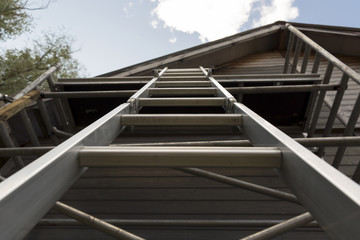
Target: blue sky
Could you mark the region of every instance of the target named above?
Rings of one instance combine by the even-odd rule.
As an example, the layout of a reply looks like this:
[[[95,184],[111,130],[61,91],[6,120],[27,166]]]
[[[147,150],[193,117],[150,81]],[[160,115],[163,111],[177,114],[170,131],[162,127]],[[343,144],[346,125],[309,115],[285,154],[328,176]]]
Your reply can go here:
[[[21,48],[32,40],[41,38],[43,32],[51,31],[56,32],[61,31],[75,38],[74,48],[80,50],[73,55],[85,66],[88,76],[94,76],[138,63],[147,60],[217,39],[259,26],[281,20],[316,24],[333,25],[360,28],[360,0],[215,0],[53,0],[47,9],[31,12],[34,18],[32,32],[24,34],[20,38],[7,41],[3,46],[10,48]],[[34,6],[40,6],[46,0],[34,0],[30,3]]]

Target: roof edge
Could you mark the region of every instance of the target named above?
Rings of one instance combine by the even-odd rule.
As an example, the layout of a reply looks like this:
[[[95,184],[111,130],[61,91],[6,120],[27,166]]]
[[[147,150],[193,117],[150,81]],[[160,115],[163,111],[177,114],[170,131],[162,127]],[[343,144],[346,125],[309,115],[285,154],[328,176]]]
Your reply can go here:
[[[155,58],[145,61],[123,68],[109,72],[96,76],[97,77],[107,77],[122,73],[122,72],[126,72],[144,65],[146,65],[150,64],[154,62],[158,62],[171,57],[183,55],[190,52],[215,45],[222,42],[226,41],[230,41],[239,37],[242,36],[265,29],[270,28],[274,26],[278,26],[282,28],[285,28],[285,24],[288,22],[282,21],[278,21],[271,24],[265,25],[257,28],[251,29],[223,38],[213,41],[202,44],[189,48],[168,54]]]
[[[132,74],[132,70],[145,66],[149,65],[150,66],[157,62],[162,62],[167,59],[176,57],[180,59],[184,58],[180,56],[187,55],[192,52],[211,47],[223,42],[230,42],[240,37],[267,29],[270,29],[274,27],[279,27],[279,29],[285,29],[285,24],[288,23],[302,30],[310,31],[314,30],[327,31],[330,33],[344,34],[353,33],[360,36],[360,28],[345,27],[337,26],[325,25],[311,24],[294,22],[278,21],[274,22],[274,23],[251,29],[223,38],[213,41],[202,44],[189,48],[168,54],[155,58],[148,60],[123,68],[109,72],[96,76],[97,77],[107,77],[124,73],[129,73],[124,75],[124,76]]]

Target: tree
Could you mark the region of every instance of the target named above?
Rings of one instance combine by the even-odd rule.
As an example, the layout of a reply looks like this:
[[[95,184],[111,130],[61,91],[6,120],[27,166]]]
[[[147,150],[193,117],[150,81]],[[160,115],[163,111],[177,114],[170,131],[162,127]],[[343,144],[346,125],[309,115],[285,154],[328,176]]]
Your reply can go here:
[[[31,22],[32,18],[28,13],[29,10],[37,10],[44,9],[48,7],[50,3],[50,1],[47,2],[45,6],[35,7],[37,8],[32,8],[28,7],[28,0],[22,1],[24,0],[0,0],[0,40],[4,40],[20,34],[29,29]]]
[[[33,81],[49,68],[54,65],[60,62],[63,66],[54,74],[55,79],[58,77],[77,77],[82,74],[82,67],[77,60],[72,57],[73,50],[72,47],[74,40],[70,37],[64,34],[46,33],[40,39],[34,40],[32,47],[26,47],[23,49],[2,49],[0,52],[0,92],[5,94],[12,95],[22,89],[32,81]],[[28,1],[16,0],[0,0],[0,40],[4,40],[29,30],[31,18],[27,12],[35,9],[27,7]]]
[[[0,55],[0,86],[1,92],[11,95],[22,89],[48,69],[60,62],[62,66],[60,70],[54,73],[55,79],[59,77],[77,77],[82,71],[81,66],[76,59],[72,58],[71,54],[74,52],[71,47],[73,39],[65,35],[61,35],[59,36],[51,33],[44,36],[42,40],[38,40],[34,41],[34,46],[31,48],[25,48],[21,50],[13,49],[6,50],[3,54]]]

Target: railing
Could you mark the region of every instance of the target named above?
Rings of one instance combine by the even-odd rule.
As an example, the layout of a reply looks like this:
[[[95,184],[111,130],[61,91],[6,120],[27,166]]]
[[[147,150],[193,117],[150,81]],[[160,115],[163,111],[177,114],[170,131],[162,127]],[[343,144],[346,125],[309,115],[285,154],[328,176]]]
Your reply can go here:
[[[313,50],[315,53],[315,57],[311,72],[313,73],[317,73],[319,68],[321,57],[326,59],[327,65],[322,84],[329,84],[334,67],[338,69],[342,72],[342,76],[340,86],[338,89],[330,110],[329,116],[322,134],[325,137],[330,136],[331,132],[341,104],[348,82],[350,79],[360,85],[360,75],[353,70],[318,44],[290,24],[285,24],[290,33],[285,60],[284,73],[299,71],[301,73],[305,73],[307,68],[309,57]],[[309,136],[313,136],[323,103],[325,100],[326,91],[319,91],[316,103],[311,111],[312,113],[311,119],[308,123],[306,129]],[[354,131],[360,114],[360,92],[350,115],[349,119],[342,119],[346,125],[343,135],[346,136],[350,136],[354,135]],[[341,161],[346,149],[346,146],[339,146],[334,159],[332,165],[337,168],[340,166]],[[359,164],[353,176],[353,179],[358,182],[360,179],[360,164]],[[320,157],[324,154],[325,147],[320,147],[317,152]],[[301,66],[299,68],[299,58],[303,48],[304,50]],[[295,41],[296,43],[294,53],[293,52]]]
[[[0,124],[2,125],[10,118],[18,113],[20,113],[31,141],[34,146],[40,146],[31,126],[31,124],[25,108],[29,105],[36,101],[42,118],[48,134],[56,146],[58,143],[57,137],[62,137],[65,135],[51,124],[48,113],[41,95],[38,89],[46,80],[51,91],[52,92],[56,92],[60,90],[56,86],[52,74],[57,71],[61,66],[60,62],[54,66],[50,67],[49,69],[19,92],[9,101],[5,102],[5,106],[0,109]],[[63,98],[54,99],[54,101],[62,130],[70,131],[74,126],[74,121],[67,101]]]
[[[26,94],[35,89],[40,85],[46,80],[48,81],[49,85],[49,86],[54,84],[51,84],[52,79],[51,77],[52,73],[56,72],[60,67],[62,65],[59,63],[54,66],[51,67],[39,77],[28,85],[22,90],[17,93],[13,98],[16,100],[22,97]]]
[[[34,125],[27,112],[26,108],[32,104],[37,103],[41,117],[38,122],[42,122],[46,128],[46,132],[53,142],[54,145],[59,145],[59,138],[64,138],[65,132],[58,130],[53,124],[50,117],[51,113],[49,113],[45,103],[41,97],[40,91],[36,89],[46,80],[52,92],[53,91],[57,91],[52,75],[56,71],[60,68],[61,64],[56,65],[49,68],[49,69],[14,96],[9,103],[8,103],[0,109],[0,138],[5,146],[6,147],[12,149],[16,146],[11,136],[12,129],[11,128],[7,121],[16,115],[19,114],[27,135],[32,146],[35,147],[40,147],[41,145],[38,138],[38,134],[35,130]],[[54,101],[56,109],[53,110],[58,112],[57,116],[59,116],[59,121],[61,121],[61,127],[67,130],[69,129],[69,114],[65,112],[67,102],[63,101],[63,99],[55,99]],[[9,161],[2,166],[0,170],[6,172],[12,168],[11,162],[18,168],[25,166],[20,156],[12,156],[13,161]],[[66,136],[67,139],[70,136]]]

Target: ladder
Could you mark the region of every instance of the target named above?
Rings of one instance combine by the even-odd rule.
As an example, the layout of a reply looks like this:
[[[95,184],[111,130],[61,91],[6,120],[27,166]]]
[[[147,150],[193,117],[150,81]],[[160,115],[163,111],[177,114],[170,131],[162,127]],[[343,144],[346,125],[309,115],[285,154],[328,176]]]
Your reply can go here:
[[[0,231],[0,239],[11,239],[22,238],[89,167],[172,167],[196,175],[214,179],[284,200],[304,205],[310,212],[248,237],[247,239],[257,239],[272,236],[316,219],[329,235],[337,239],[349,239],[360,234],[359,229],[353,224],[360,221],[360,192],[358,185],[327,164],[311,152],[262,118],[246,106],[240,103],[212,76],[211,69],[201,67],[188,69],[169,69],[155,70],[155,77],[129,98],[127,103],[122,104],[72,137],[4,181],[0,186],[0,226],[7,231]],[[152,146],[110,145],[123,131],[131,131],[139,127],[171,127],[228,127],[245,135],[252,146],[218,147],[190,146]],[[239,181],[199,169],[201,167],[257,167],[274,168],[289,186],[295,195]],[[219,107],[224,109],[224,113],[188,114],[178,114],[141,113],[142,109],[148,107]],[[341,204],[341,211],[334,209]],[[128,239],[142,239],[137,237]]]

